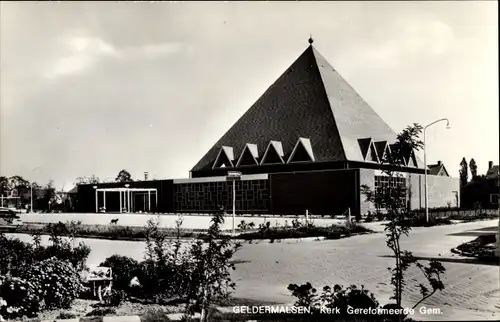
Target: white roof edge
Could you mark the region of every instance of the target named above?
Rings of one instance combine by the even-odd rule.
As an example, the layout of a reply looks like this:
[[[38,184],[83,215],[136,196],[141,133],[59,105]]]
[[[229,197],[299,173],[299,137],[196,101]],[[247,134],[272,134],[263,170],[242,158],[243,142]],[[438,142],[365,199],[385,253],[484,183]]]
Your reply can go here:
[[[227,181],[225,176],[218,176],[214,177],[208,177],[192,178],[178,179],[174,179],[173,182],[175,184],[202,183],[215,182],[222,182]],[[255,180],[268,180],[269,176],[269,174],[265,173],[267,174],[254,174],[242,175],[241,178],[242,181]]]

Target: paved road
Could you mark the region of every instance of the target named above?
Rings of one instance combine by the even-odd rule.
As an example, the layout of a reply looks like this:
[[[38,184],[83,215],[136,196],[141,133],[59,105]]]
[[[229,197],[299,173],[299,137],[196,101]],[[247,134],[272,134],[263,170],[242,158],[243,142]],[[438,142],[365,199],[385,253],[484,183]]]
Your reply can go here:
[[[304,283],[308,281],[320,289],[325,285],[344,284],[362,284],[374,293],[381,303],[386,303],[391,294],[390,277],[387,267],[393,266],[393,259],[382,256],[391,254],[385,245],[385,238],[383,233],[358,236],[340,240],[322,241],[314,241],[299,243],[272,243],[264,240],[258,244],[246,244],[237,254],[236,259],[246,262],[237,265],[234,277],[238,285],[235,295],[239,297],[288,303],[293,301],[286,288],[290,283]],[[457,320],[500,319],[500,304],[499,267],[483,265],[448,262],[443,262],[447,270],[444,280],[446,289],[425,301],[422,306],[442,309],[442,315],[418,315],[414,317],[423,320]],[[458,258],[450,253],[450,249],[463,242],[474,239],[474,236],[449,236],[452,234],[495,226],[496,220],[427,228],[414,228],[409,237],[402,240],[402,248],[413,251],[416,256],[429,257]],[[88,240],[84,241],[93,248],[88,263],[97,265],[107,257],[115,253],[136,258],[140,260],[143,256],[144,244],[139,242]],[[423,281],[423,277],[418,269],[410,269],[407,276],[408,290],[404,295],[404,305],[411,306],[419,300],[417,284]],[[29,236],[21,234],[22,240],[28,240]],[[371,228],[377,228],[373,222]]]
[[[366,288],[374,292],[381,303],[385,303],[390,296],[391,289],[389,285],[390,277],[387,267],[393,266],[393,259],[380,256],[390,255],[390,251],[386,248],[384,234],[358,236],[342,240],[309,242],[290,245],[265,243],[245,246],[237,255],[238,259],[251,261],[238,266],[236,271],[238,287],[236,295],[241,297],[256,298],[287,303],[292,300],[285,287],[290,283],[301,283],[309,281],[318,288],[328,285],[341,284],[364,284]],[[443,314],[429,316],[417,315],[415,318],[437,320],[500,319],[500,306],[499,267],[459,263],[443,262],[447,271],[444,280],[446,290],[435,295],[424,302],[421,306],[440,308]],[[402,248],[413,251],[415,256],[430,257],[457,258],[449,252],[452,247],[474,238],[470,236],[448,236],[453,233],[494,226],[496,221],[487,221],[428,228],[414,228],[409,237],[402,240]],[[423,277],[418,269],[410,269],[407,276],[408,290],[413,290],[405,293],[405,305],[412,306],[420,299],[417,286]]]

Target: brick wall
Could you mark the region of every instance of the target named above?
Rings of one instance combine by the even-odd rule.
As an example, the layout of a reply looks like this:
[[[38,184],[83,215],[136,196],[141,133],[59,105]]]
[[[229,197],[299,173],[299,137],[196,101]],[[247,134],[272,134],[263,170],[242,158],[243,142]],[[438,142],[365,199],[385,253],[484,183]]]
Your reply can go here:
[[[173,195],[174,193],[174,211],[179,212],[212,212],[218,210],[222,204],[228,212],[232,210],[233,196],[233,182],[223,181],[215,181],[211,182],[204,182],[184,183],[174,184]],[[269,197],[268,180],[243,180],[241,181],[236,181],[236,211],[239,213],[264,213],[268,212],[269,206]]]
[[[459,178],[428,175],[428,208],[445,207],[449,204],[453,207],[460,206],[460,197]],[[411,205],[412,209],[425,208],[425,184],[424,175],[410,174],[409,186],[411,193]],[[457,195],[458,193],[458,206],[457,203]]]

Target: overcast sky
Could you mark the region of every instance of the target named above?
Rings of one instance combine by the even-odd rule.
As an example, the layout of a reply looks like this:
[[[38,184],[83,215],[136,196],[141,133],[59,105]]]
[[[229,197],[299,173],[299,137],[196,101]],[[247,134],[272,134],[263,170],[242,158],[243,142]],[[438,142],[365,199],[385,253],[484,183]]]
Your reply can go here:
[[[0,174],[9,176],[15,174],[43,183],[53,178],[58,188],[70,189],[76,177],[95,174],[102,179],[114,178],[123,167],[140,179],[147,170],[152,178],[187,178],[190,169],[218,139],[307,47],[310,32],[315,40],[314,45],[386,122],[397,132],[412,122],[426,124],[442,117],[450,118],[452,128],[446,131],[444,123],[428,129],[428,162],[443,160],[451,175],[457,176],[461,157],[476,158],[480,173],[486,172],[489,159],[498,164],[499,148],[498,55],[497,2],[297,2],[209,3],[1,2],[1,68],[0,99],[1,117]]]

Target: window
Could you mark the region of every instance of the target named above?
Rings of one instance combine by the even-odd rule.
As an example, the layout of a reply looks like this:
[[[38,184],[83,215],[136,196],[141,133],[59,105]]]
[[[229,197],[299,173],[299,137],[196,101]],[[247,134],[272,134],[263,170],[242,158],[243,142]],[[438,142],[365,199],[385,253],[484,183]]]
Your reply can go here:
[[[375,175],[375,193],[380,195],[386,192],[396,188],[406,187],[406,177],[393,176],[395,177],[381,175],[381,176]],[[401,204],[406,204],[406,189],[404,189],[400,197],[401,199]]]

